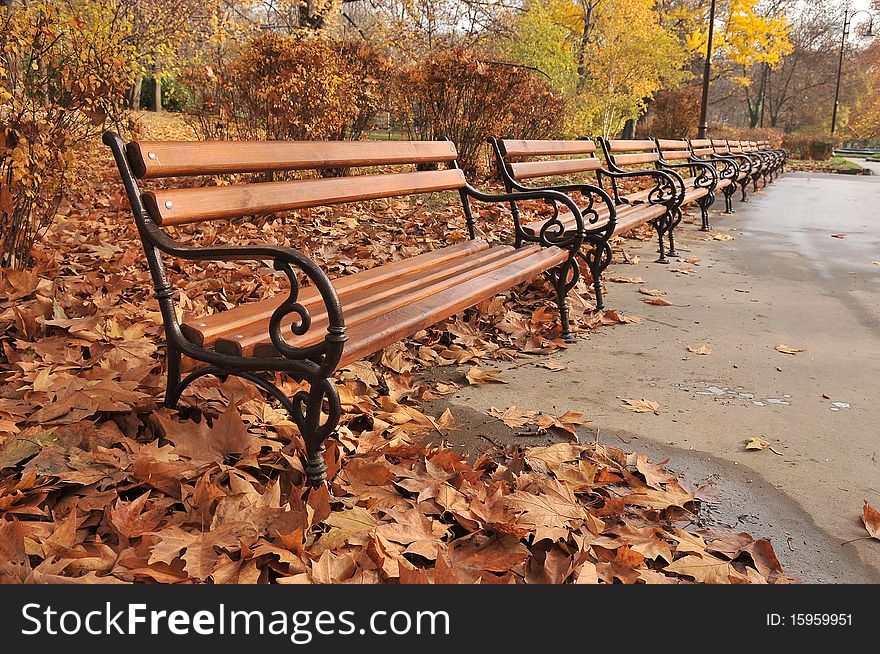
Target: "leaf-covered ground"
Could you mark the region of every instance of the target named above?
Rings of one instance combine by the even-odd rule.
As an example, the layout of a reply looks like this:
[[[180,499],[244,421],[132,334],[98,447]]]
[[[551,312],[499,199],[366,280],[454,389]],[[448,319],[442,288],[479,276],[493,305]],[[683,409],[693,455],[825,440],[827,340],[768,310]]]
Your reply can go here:
[[[768,542],[742,533],[713,533],[692,526],[700,502],[663,466],[603,444],[576,442],[578,413],[544,417],[523,407],[516,417],[557,431],[564,441],[545,447],[488,451],[473,461],[435,444],[455,425],[455,416],[423,414],[422,402],[455,391],[456,382],[425,383],[418,373],[429,366],[467,365],[459,384],[491,382],[491,361],[562,349],[551,291],[542,280],[500,296],[341,372],[338,381],[345,411],[339,437],[327,443],[330,488],[304,492],[301,437],[284,412],[242,381],[203,378],[186,393],[182,404],[197,408],[192,419],[160,406],[165,378],[161,321],[137,236],[108,155],[96,149],[89,182],[68,202],[36,251],[37,264],[33,272],[3,272],[0,289],[0,582],[418,583],[772,583],[788,581]],[[195,243],[271,241],[308,251],[336,277],[465,238],[457,199],[437,196],[415,203],[391,201],[226,224],[208,224],[178,235]],[[169,263],[183,315],[211,313],[280,291],[284,285],[269,265]],[[578,330],[585,332],[636,319],[594,310],[584,283],[572,303]],[[504,210],[483,206],[478,221],[489,237],[502,234],[509,219]],[[291,394],[297,384],[278,378],[276,382]]]

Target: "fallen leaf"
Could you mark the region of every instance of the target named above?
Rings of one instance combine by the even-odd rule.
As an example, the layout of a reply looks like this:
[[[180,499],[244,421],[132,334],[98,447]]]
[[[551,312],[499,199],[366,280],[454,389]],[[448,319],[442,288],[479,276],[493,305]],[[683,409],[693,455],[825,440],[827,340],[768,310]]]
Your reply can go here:
[[[643,278],[635,276],[608,276],[606,280],[610,282],[621,283],[643,284],[645,281]]]
[[[665,571],[692,577],[699,583],[722,584],[744,581],[745,577],[733,567],[731,563],[722,559],[706,554],[699,556],[689,554],[666,567]]]
[[[831,237],[841,239],[847,238],[849,234],[843,233],[835,233],[837,234],[832,234]]]
[[[661,407],[659,403],[643,399],[622,399],[623,402],[626,403],[629,409],[635,412],[642,413],[653,413],[658,414]]]
[[[489,409],[489,414],[505,423],[509,428],[520,428],[531,422],[538,413],[534,411],[519,411],[516,406],[512,406],[502,411],[493,406]]]
[[[671,306],[672,303],[662,298],[656,297],[650,298],[640,298],[642,302],[653,305],[662,306]]]
[[[687,351],[700,355],[712,355],[712,349],[705,345],[695,346],[688,346]]]
[[[765,439],[758,437],[751,437],[747,442],[745,448],[747,450],[755,450],[759,451],[767,448],[770,446],[770,442]]]
[[[475,385],[493,383],[508,383],[504,380],[500,379],[497,375],[501,374],[501,370],[494,369],[492,370],[484,370],[473,364],[465,376],[466,379],[470,385]]]
[[[880,540],[880,513],[869,504],[867,500],[864,501],[863,513],[861,517],[863,523],[869,535],[875,539]]]
[[[538,366],[548,369],[552,371],[559,371],[564,370],[568,368],[567,366],[557,361],[553,360],[542,361]]]
[[[785,344],[778,344],[773,348],[777,351],[782,353],[794,355],[801,352],[804,352],[805,350],[801,348],[796,348],[789,346]]]
[[[663,296],[667,294],[667,292],[657,289],[639,288],[638,292],[642,294],[654,297],[658,297]]]

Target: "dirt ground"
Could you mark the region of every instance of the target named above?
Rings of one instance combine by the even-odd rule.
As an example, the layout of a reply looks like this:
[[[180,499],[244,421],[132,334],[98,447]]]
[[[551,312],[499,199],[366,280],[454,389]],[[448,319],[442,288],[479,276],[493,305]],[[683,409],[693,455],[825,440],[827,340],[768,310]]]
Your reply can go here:
[[[868,539],[859,519],[864,499],[880,507],[880,416],[877,399],[880,388],[880,177],[850,177],[810,173],[788,173],[745,203],[736,202],[733,216],[712,210],[713,231],[734,240],[706,240],[693,223],[679,227],[680,260],[666,266],[655,264],[655,244],[630,240],[625,249],[641,259],[637,264],[614,263],[605,276],[641,277],[645,283],[608,283],[607,305],[644,322],[609,328],[585,338],[553,358],[568,368],[556,372],[538,366],[544,356],[499,366],[507,383],[468,387],[431,408],[450,407],[460,428],[448,437],[458,446],[475,453],[495,443],[518,442],[529,445],[548,440],[547,436],[524,436],[487,414],[489,409],[515,406],[557,414],[580,410],[590,422],[582,429],[581,439],[597,438],[630,451],[644,450],[704,490],[703,520],[771,539],[786,570],[810,582],[880,582],[880,542]],[[661,404],[658,414],[631,412],[621,399],[648,399]],[[663,290],[672,306],[649,306],[639,288]],[[746,452],[744,443],[753,436],[769,440],[772,448]],[[775,351],[778,344],[805,350],[794,355]],[[710,355],[691,353],[687,347],[710,347]]]

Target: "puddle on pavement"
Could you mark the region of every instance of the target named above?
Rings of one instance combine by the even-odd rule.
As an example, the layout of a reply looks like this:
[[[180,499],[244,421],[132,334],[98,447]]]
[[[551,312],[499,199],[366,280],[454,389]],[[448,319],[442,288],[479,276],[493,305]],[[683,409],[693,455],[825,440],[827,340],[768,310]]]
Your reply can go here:
[[[755,393],[747,391],[742,387],[738,387],[730,388],[701,382],[692,387],[684,384],[672,384],[673,387],[686,392],[692,392],[697,395],[712,396],[729,400],[739,400],[745,403],[749,403],[754,406],[779,405],[790,405],[791,395],[786,394],[778,398],[758,398]]]

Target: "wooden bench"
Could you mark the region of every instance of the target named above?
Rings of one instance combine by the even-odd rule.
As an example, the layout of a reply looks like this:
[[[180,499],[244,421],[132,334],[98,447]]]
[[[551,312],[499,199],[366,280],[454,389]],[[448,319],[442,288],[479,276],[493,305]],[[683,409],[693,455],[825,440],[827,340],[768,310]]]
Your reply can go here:
[[[688,143],[692,157],[697,161],[709,163],[716,169],[719,179],[718,184],[716,188],[721,190],[724,195],[725,203],[725,213],[733,213],[732,200],[738,185],[742,180],[747,180],[746,173],[738,164],[735,158],[719,154],[714,150],[710,139],[689,139]]]
[[[626,166],[639,166],[652,165],[656,169],[674,176],[679,190],[679,204],[673,212],[668,228],[669,250],[670,256],[676,256],[674,241],[674,231],[682,219],[681,207],[696,202],[704,217],[703,222],[708,226],[708,208],[714,200],[714,194],[718,180],[717,171],[708,163],[692,161],[685,162],[665,161],[656,141],[652,139],[600,139],[609,168],[615,171],[624,171]],[[645,197],[650,191],[646,190],[630,196],[634,201]],[[691,157],[682,153],[666,149],[672,157]],[[681,176],[673,167],[690,171],[686,176]]]
[[[700,158],[695,155],[687,139],[654,139],[656,152],[660,155],[656,165],[662,169],[674,169],[686,171],[687,175],[684,179],[685,184],[695,193],[699,188],[705,188],[708,193],[696,199],[701,211],[701,231],[710,231],[709,208],[714,201],[717,191],[721,191],[725,198],[726,211],[730,212],[731,195],[735,191],[734,180],[735,172],[729,162],[723,162],[716,159]]]
[[[337,429],[342,409],[333,379],[334,371],[543,273],[553,284],[560,311],[561,337],[571,339],[565,298],[578,279],[577,255],[586,230],[578,207],[567,195],[551,190],[495,195],[480,192],[469,185],[456,163],[456,149],[451,142],[124,142],[109,131],[102,138],[113,152],[143,245],[165,328],[168,368],[164,405],[175,408],[185,387],[203,375],[237,376],[253,382],[283,405],[302,434],[306,447],[308,481],[316,486],[326,479],[322,442]],[[288,247],[265,245],[192,247],[173,239],[164,228],[210,220],[228,220],[246,216],[443,191],[458,192],[470,240],[332,280],[307,254]],[[162,256],[201,261],[268,261],[288,279],[290,292],[179,323]],[[517,246],[491,244],[478,238],[470,201],[497,203],[544,200],[574,228],[566,230],[560,221],[548,221],[546,230],[526,231],[515,220],[511,231]],[[136,180],[250,173],[285,179],[218,186],[158,187],[142,192]],[[289,398],[258,372],[284,372],[309,387]],[[289,179],[288,171],[329,171],[343,176]],[[182,354],[204,364],[181,379]],[[441,164],[444,170],[399,171],[414,164]]]
[[[758,173],[755,160],[743,153],[741,147],[732,145],[734,142],[723,139],[711,139],[712,148],[715,156],[728,158],[735,161],[740,171],[738,182],[740,186],[742,202],[748,202],[747,189],[749,184]]]
[[[579,193],[582,199],[579,204],[584,226],[583,245],[579,254],[590,270],[597,308],[604,308],[601,275],[611,260],[610,238],[630,231],[641,224],[651,223],[658,236],[660,252],[658,262],[667,263],[664,240],[680,204],[680,189],[673,174],[658,170],[636,171],[622,171],[605,168],[596,154],[597,148],[593,140],[526,140],[489,138],[496,157],[498,170],[508,192],[519,194],[533,192],[535,188],[548,189],[566,193]],[[537,235],[556,228],[555,220],[562,220],[566,235],[579,229],[573,216],[565,214],[522,224],[523,233]],[[644,178],[654,185],[648,190],[630,195],[620,194],[617,181],[624,178]],[[516,206],[510,205],[515,220],[519,225],[520,221]],[[593,176],[595,184],[572,179]],[[611,180],[611,194],[604,187],[605,179]]]

